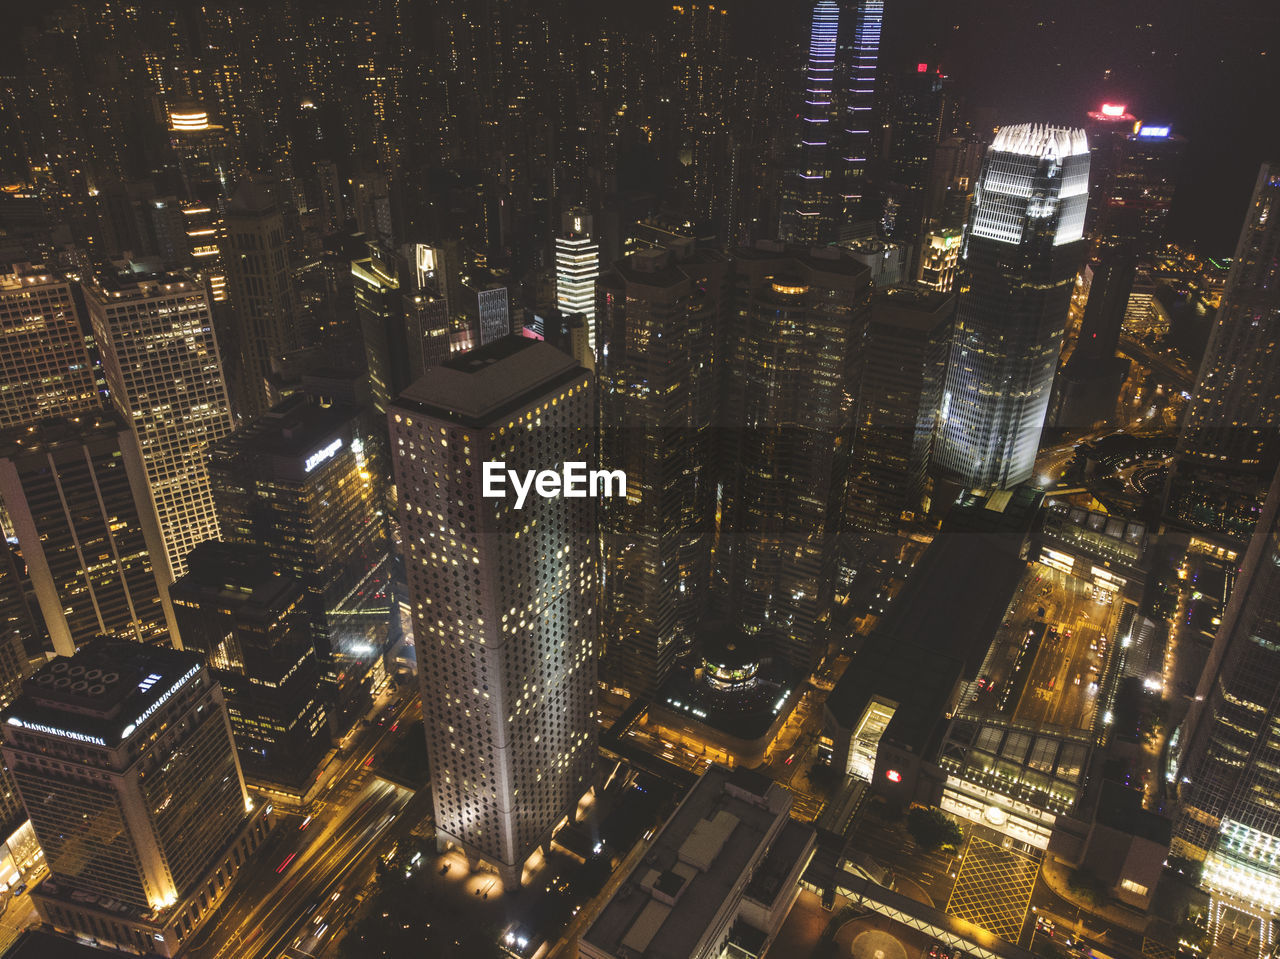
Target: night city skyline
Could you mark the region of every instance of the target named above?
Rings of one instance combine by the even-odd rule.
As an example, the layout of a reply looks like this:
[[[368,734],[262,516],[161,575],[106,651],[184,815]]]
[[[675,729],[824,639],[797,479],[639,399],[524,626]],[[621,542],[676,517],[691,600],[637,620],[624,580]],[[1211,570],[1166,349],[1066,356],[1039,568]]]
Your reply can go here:
[[[968,0],[368,0],[53,0],[4,10],[0,72],[0,959],[410,959],[1278,959],[1280,940],[1280,134],[1269,103],[1280,86],[1280,7],[1271,1]]]

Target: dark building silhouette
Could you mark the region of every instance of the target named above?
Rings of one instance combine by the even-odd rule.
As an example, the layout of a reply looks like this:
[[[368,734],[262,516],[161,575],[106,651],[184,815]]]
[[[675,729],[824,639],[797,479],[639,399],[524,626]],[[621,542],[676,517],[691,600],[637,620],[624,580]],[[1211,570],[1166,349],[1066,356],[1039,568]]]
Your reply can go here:
[[[293,577],[280,573],[266,550],[248,544],[207,541],[188,555],[188,571],[169,589],[183,649],[200,653],[224,691],[241,766],[248,783],[284,807],[308,808],[317,782],[317,765],[329,747],[330,737],[320,690],[320,671],[316,658],[303,587]]]

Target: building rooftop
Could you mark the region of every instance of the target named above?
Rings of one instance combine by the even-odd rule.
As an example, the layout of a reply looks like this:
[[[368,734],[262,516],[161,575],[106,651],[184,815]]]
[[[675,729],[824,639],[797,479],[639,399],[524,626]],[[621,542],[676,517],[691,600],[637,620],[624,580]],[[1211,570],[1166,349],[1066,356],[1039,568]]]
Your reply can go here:
[[[914,645],[929,655],[947,656],[962,662],[967,675],[979,667],[1011,601],[1027,564],[994,537],[974,533],[940,533],[917,563],[899,594],[895,597],[877,627],[875,635],[891,643]]]
[[[873,321],[881,323],[890,322],[901,328],[931,333],[942,322],[949,319],[955,307],[956,299],[954,294],[936,291],[926,286],[904,286],[880,290],[872,294]]]
[[[963,672],[961,660],[884,636],[870,641],[857,652],[826,700],[826,707],[842,728],[851,729],[859,722],[872,698],[878,697],[898,704],[882,736],[882,740],[904,746],[917,755],[925,755],[931,742],[941,730],[949,700]]]
[[[228,205],[228,213],[232,215],[258,216],[274,212],[275,202],[265,182],[260,177],[250,176],[242,180],[235,190]]]
[[[1143,793],[1113,780],[1104,780],[1101,787],[1095,819],[1098,824],[1131,836],[1142,838],[1160,845],[1168,846],[1171,840],[1172,822],[1169,818],[1145,809],[1142,804]]]
[[[35,265],[25,262],[15,262],[4,266],[3,271],[0,271],[0,292],[10,292],[52,283],[63,283],[67,282],[64,278],[52,272],[42,265]]]
[[[406,389],[396,401],[395,405],[466,425],[480,427],[491,423],[535,398],[569,382],[585,373],[576,361],[547,343],[511,335],[465,353],[427,371],[423,377]]]
[[[839,275],[850,278],[862,277],[868,285],[870,281],[870,268],[847,252],[837,247],[807,247],[797,244],[786,244],[780,241],[758,240],[754,247],[741,247],[733,251],[733,259],[744,262],[764,262],[791,259],[802,268],[829,275]]]
[[[731,894],[738,883],[757,860],[763,858],[755,891],[769,902],[769,877],[784,876],[806,847],[813,829],[799,824],[788,835],[790,796],[783,788],[757,773],[712,766],[694,785],[641,860],[632,869],[582,938],[607,954],[655,959],[685,959]]]
[[[201,658],[196,654],[121,640],[98,638],[83,646],[73,657],[55,657],[24,682],[22,693],[0,716],[8,726],[29,727],[97,745],[113,747],[126,737],[201,666]]]
[[[993,151],[999,151],[1040,158],[1059,158],[1068,156],[1087,155],[1089,151],[1085,130],[1077,128],[1058,127],[1044,124],[1025,123],[1000,127],[990,148]]]
[[[140,263],[121,264],[120,268],[97,271],[87,289],[103,300],[127,298],[147,298],[171,294],[204,292],[203,284],[187,274],[154,271]]]
[[[657,247],[640,250],[616,262],[611,271],[604,273],[600,280],[608,285],[616,285],[613,274],[624,279],[627,283],[655,287],[673,287],[688,281],[691,267],[701,267],[712,263],[725,262],[723,254],[696,246],[690,239],[682,248]]]
[[[1008,546],[1016,551],[1021,550],[1037,518],[1044,499],[1043,491],[1025,484],[1009,490],[975,490],[962,493],[946,514],[942,527],[944,533],[996,534],[1005,538]]]
[[[289,607],[301,597],[301,587],[295,579],[280,572],[264,548],[254,545],[209,540],[198,545],[187,556],[187,572],[170,586],[170,595],[174,602],[190,601],[194,603],[218,600],[243,614],[256,610],[266,618],[272,618],[274,611]]]
[[[296,394],[289,397],[247,425],[214,444],[214,450],[261,454],[287,459],[307,459],[326,449],[328,444],[359,414],[356,408],[342,404],[322,405],[306,394]]]
[[[81,444],[87,436],[110,430],[118,433],[127,429],[126,425],[114,410],[86,410],[73,416],[49,418],[27,426],[16,426],[0,432],[0,458],[13,459],[34,453],[44,453],[62,446]]]

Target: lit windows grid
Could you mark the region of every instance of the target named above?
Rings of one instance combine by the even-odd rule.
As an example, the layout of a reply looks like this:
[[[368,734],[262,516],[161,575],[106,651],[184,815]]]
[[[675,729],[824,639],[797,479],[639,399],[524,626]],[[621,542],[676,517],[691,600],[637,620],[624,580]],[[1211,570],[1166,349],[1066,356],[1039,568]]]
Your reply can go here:
[[[202,287],[187,278],[168,284],[142,284],[120,295],[95,286],[85,286],[86,297],[105,371],[115,401],[131,419],[143,455],[171,571],[177,576],[185,572],[185,555],[201,541],[218,538],[218,527],[204,453],[208,445],[230,433],[233,426],[211,315]]]
[[[595,665],[594,634],[594,527],[560,501],[532,499],[518,512],[510,500],[485,500],[480,494],[482,462],[557,464],[569,460],[592,461],[590,384],[581,380],[486,427],[473,429],[400,408],[391,417],[408,552],[406,559],[423,682],[437,821],[442,832],[501,864],[522,861],[585,790],[593,760]]]
[[[8,388],[0,392],[0,429],[21,425],[52,416],[71,415],[98,406],[98,393],[68,282],[50,275],[24,275],[0,276],[0,377]]]

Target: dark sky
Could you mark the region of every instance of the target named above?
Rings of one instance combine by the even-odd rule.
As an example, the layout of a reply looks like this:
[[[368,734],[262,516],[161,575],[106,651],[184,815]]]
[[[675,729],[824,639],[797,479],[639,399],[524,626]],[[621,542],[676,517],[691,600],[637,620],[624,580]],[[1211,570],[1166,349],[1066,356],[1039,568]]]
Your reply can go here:
[[[1280,0],[886,0],[885,61],[901,63],[939,62],[968,100],[995,110],[999,122],[1041,121],[1078,124],[1101,101],[1125,102],[1136,116],[1148,122],[1168,123],[1189,140],[1184,173],[1171,219],[1171,238],[1191,243],[1207,254],[1231,254],[1261,161],[1280,158]],[[784,15],[802,20],[813,5],[802,0],[740,0],[751,12],[743,21],[760,25],[744,42],[770,43],[769,19]]]

